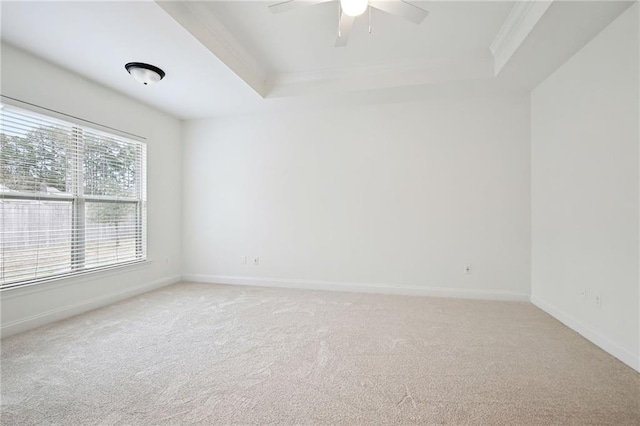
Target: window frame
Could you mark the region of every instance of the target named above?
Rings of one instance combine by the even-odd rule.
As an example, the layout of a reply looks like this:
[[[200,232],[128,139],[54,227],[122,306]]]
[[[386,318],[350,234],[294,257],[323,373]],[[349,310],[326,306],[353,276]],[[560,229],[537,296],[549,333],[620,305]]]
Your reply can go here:
[[[0,200],[51,201],[66,201],[71,203],[72,218],[71,241],[70,249],[71,253],[70,271],[57,273],[45,276],[0,283],[0,292],[21,288],[52,281],[105,271],[148,262],[146,206],[147,200],[147,147],[146,138],[64,113],[0,94],[0,110],[4,105],[65,122],[71,126],[73,133],[74,146],[84,149],[86,143],[83,136],[83,129],[91,130],[103,133],[108,137],[118,137],[142,144],[143,148],[139,165],[142,172],[139,197],[84,195],[83,155],[79,155],[76,148],[75,162],[71,184],[73,189],[71,193],[63,193],[57,194],[16,191],[0,192]],[[85,262],[86,250],[86,202],[102,203],[135,204],[137,227],[141,230],[135,234],[135,245],[136,259],[121,261],[110,264],[87,267]]]

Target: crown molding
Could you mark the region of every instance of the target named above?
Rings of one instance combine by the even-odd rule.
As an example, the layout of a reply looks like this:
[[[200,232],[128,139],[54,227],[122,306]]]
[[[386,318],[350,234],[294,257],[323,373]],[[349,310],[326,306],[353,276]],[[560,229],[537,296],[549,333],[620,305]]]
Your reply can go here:
[[[326,92],[374,90],[396,87],[421,86],[457,81],[495,78],[511,58],[548,9],[553,0],[533,0],[516,2],[487,52],[479,52],[464,58],[449,58],[421,63],[410,62],[368,67],[337,68],[296,72],[272,72],[258,62],[213,13],[206,2],[173,1],[155,0],[158,5],[263,98],[276,98]]]
[[[252,88],[261,96],[265,97],[267,90],[267,71],[258,62],[241,44],[207,6],[207,2],[170,1],[154,0],[158,5],[173,19],[195,37],[198,41]]]
[[[515,53],[523,42],[552,4],[554,0],[532,0],[530,1],[521,1],[516,3],[499,31],[491,45],[490,50],[494,57],[495,75],[497,76]]]
[[[270,76],[268,82],[268,92],[267,97],[271,98],[301,95],[322,92],[373,90],[397,87],[430,85],[440,83],[463,80],[471,80],[494,77],[494,67],[493,58],[489,55],[480,54],[466,59],[445,59],[437,61],[418,63],[409,62],[405,63],[366,67],[336,68],[288,73],[278,73]]]

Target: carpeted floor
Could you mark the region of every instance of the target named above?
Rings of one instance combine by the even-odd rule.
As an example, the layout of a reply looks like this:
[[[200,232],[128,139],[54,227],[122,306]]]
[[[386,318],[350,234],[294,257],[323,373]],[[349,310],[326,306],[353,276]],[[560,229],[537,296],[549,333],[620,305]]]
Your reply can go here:
[[[475,301],[418,297],[186,284],[175,285],[2,341],[2,424],[114,425],[213,424],[324,424],[359,425],[402,424],[509,425],[589,424],[640,425],[640,375],[528,303]]]

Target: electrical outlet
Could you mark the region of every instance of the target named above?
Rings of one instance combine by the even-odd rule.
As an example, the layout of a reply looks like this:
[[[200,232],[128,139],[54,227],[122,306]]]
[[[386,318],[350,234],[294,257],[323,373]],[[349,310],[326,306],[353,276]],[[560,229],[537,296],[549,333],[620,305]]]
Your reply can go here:
[[[581,301],[584,302],[586,301],[586,290],[582,289],[584,290],[581,290],[579,294],[580,298]]]
[[[464,274],[467,275],[471,275],[472,271],[471,265],[466,265],[464,268]]]
[[[260,261],[259,257],[254,257],[253,260],[253,264],[254,266],[258,266],[260,262]]]
[[[595,304],[597,308],[601,308],[602,300],[601,301],[601,296],[599,293],[595,295]]]

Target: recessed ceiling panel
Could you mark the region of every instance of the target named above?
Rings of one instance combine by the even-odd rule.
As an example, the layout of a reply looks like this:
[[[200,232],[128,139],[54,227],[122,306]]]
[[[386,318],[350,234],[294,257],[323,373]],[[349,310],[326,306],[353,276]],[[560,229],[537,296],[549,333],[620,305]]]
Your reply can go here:
[[[267,7],[274,2],[215,1],[206,4],[252,55],[273,73],[303,72],[325,69],[406,65],[411,66],[417,65],[428,66],[430,62],[440,63],[444,60],[466,60],[470,57],[488,56],[490,45],[514,4],[506,1],[492,2],[477,1],[467,2],[410,2],[429,11],[429,16],[418,25],[376,9],[372,10],[370,22],[367,14],[357,17],[347,46],[339,48],[334,47],[337,34],[339,5],[337,1],[302,7],[282,13],[272,14]],[[371,34],[367,31],[370,23]]]

